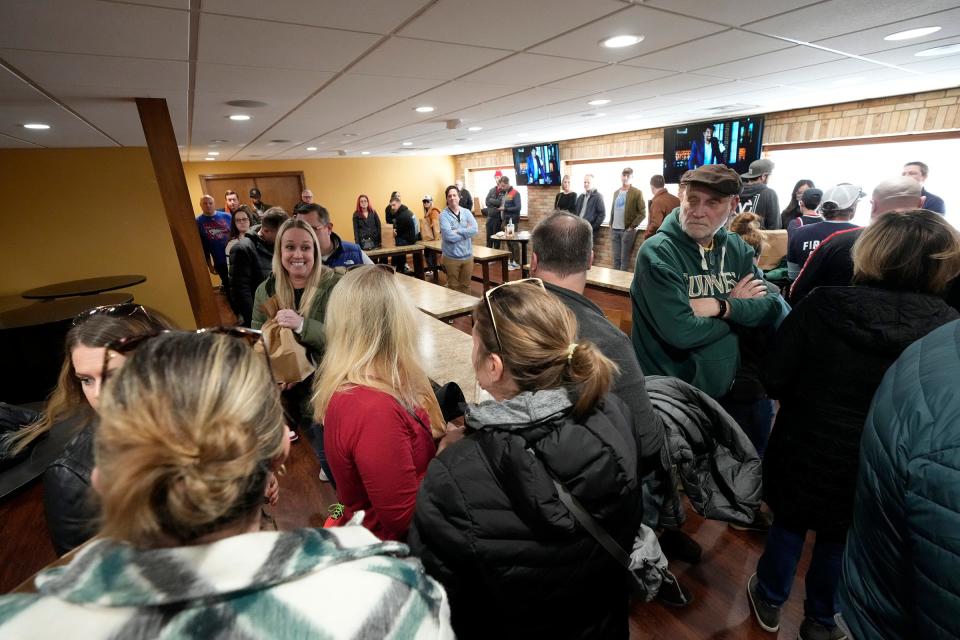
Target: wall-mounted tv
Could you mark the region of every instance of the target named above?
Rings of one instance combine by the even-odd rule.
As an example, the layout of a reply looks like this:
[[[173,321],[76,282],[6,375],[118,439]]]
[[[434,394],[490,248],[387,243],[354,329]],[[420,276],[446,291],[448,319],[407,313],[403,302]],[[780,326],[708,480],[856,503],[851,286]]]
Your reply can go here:
[[[522,186],[545,185],[559,185],[561,181],[560,170],[559,148],[557,143],[548,143],[544,144],[530,145],[513,148],[513,159],[517,184]]]
[[[664,127],[664,168],[663,173],[666,183],[677,183],[684,172],[706,164],[724,164],[741,174],[747,172],[750,163],[761,157],[761,151],[764,115],[709,121]]]

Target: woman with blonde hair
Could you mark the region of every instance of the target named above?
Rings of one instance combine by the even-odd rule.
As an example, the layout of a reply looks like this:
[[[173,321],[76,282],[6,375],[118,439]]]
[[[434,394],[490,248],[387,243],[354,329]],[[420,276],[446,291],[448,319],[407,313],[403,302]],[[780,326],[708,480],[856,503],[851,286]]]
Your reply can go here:
[[[71,564],[43,572],[36,580],[39,594],[7,596],[0,600],[0,637],[81,636],[85,638],[205,636],[215,633],[224,637],[354,637],[361,622],[386,634],[450,637],[445,618],[447,609],[442,589],[424,576],[418,562],[400,559],[408,553],[401,545],[382,543],[358,526],[336,531],[305,529],[286,532],[259,531],[263,496],[271,472],[280,471],[289,450],[278,393],[264,358],[243,340],[216,333],[167,333],[145,342],[132,354],[106,390],[96,444],[96,468],[92,478],[102,504],[101,538],[86,547]],[[404,617],[393,614],[401,606],[409,607]]]
[[[27,449],[57,425],[73,429],[75,434],[58,458],[49,465],[44,474],[44,503],[47,526],[57,554],[66,553],[92,536],[96,530],[97,508],[90,495],[90,477],[93,467],[93,442],[99,408],[105,348],[119,340],[172,328],[172,323],[157,312],[131,303],[93,308],[78,315],[65,339],[65,357],[57,382],[38,421],[14,434],[6,443],[14,455]],[[111,371],[123,362],[120,358],[110,362]]]
[[[379,265],[354,268],[342,279],[331,296],[326,325],[327,350],[317,375],[314,405],[317,421],[322,423],[325,452],[347,520],[354,512],[365,511],[364,524],[381,539],[404,540],[413,514],[416,494],[423,476],[437,449],[434,440],[445,435],[445,423],[429,380],[420,365],[417,350],[417,312],[402,291],[391,268]]]
[[[778,330],[774,347],[764,366],[762,380],[769,395],[781,402],[763,462],[764,499],[776,514],[761,557],[746,589],[759,626],[771,632],[778,628],[781,607],[788,600],[807,532],[816,531],[814,550],[806,578],[805,618],[800,629],[800,638],[843,638],[833,618],[845,539],[852,520],[862,434],[870,404],[886,371],[910,344],[960,316],[940,298],[948,282],[960,272],[960,235],[938,214],[922,210],[884,213],[862,232],[853,247],[854,286],[816,288],[797,305]]]
[[[325,344],[324,323],[331,292],[340,277],[335,271],[323,266],[314,229],[305,220],[294,218],[283,223],[278,231],[273,258],[272,274],[258,287],[254,300],[252,328],[259,329],[269,319],[264,304],[271,297],[275,298],[279,309],[274,316],[279,326],[293,331],[298,342],[304,346],[308,355],[314,364],[318,364],[323,356]],[[311,376],[300,383],[287,386],[284,391],[285,406],[294,424],[307,428],[312,422],[312,411],[310,404]]]
[[[631,549],[642,515],[636,443],[626,405],[608,392],[616,368],[593,343],[577,340],[577,323],[573,313],[535,278],[516,281],[491,289],[473,311],[473,363],[479,383],[495,400],[470,407],[466,419],[469,434],[443,451],[430,465],[420,490],[409,542],[429,573],[442,582],[450,594],[454,628],[459,638],[504,637],[627,638],[628,592],[624,567],[584,528],[581,517],[568,510],[559,492],[568,493],[624,549]]]

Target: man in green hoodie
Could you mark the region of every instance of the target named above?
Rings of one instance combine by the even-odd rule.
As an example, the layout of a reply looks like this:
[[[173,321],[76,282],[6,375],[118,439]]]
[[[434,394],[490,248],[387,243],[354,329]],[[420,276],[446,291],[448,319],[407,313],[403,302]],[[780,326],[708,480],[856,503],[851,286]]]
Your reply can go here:
[[[742,183],[736,172],[722,165],[701,166],[685,174],[681,181],[686,188],[681,207],[667,216],[656,235],[644,242],[638,254],[631,291],[633,313],[632,342],[642,369],[646,374],[678,377],[717,399],[727,393],[733,381],[739,358],[738,341],[731,324],[753,327],[773,324],[781,311],[776,293],[769,292],[753,262],[754,252],[740,237],[723,229],[728,217],[737,210]]]

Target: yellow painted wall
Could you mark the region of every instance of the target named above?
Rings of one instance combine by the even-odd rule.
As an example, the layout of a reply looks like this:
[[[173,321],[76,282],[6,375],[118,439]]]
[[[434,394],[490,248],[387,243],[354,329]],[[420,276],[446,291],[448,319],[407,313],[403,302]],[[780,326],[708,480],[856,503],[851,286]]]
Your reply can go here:
[[[201,162],[185,163],[184,169],[192,199],[199,211],[198,201],[203,196],[200,175],[303,171],[306,186],[314,192],[315,200],[329,209],[336,232],[352,242],[352,217],[358,194],[367,194],[383,220],[383,210],[392,191],[399,191],[403,202],[417,215],[422,211],[421,200],[424,194],[431,194],[440,209],[444,206],[443,189],[455,180],[453,159],[449,156],[430,157],[386,158],[328,158],[312,160],[281,161]],[[223,194],[211,194],[216,200],[218,208],[223,208]],[[241,202],[250,201],[246,193],[240,193]]]
[[[18,295],[28,288],[87,277],[133,273],[147,275],[147,282],[129,289],[137,301],[163,311],[186,329],[196,326],[150,159],[145,148],[118,149],[68,149],[0,150],[0,189],[4,203],[3,214],[4,226],[0,242],[0,295]]]

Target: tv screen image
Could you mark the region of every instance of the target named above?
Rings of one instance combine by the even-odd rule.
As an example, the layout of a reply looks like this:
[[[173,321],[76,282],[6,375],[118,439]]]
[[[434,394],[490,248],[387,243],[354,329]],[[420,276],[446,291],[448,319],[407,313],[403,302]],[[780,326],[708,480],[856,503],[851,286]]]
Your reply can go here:
[[[513,148],[513,160],[517,184],[522,186],[543,185],[559,185],[561,181],[560,170],[559,148],[557,143],[546,143],[548,144],[529,145]]]
[[[709,121],[664,127],[664,178],[667,183],[678,183],[684,172],[706,164],[725,164],[740,174],[747,172],[750,163],[761,157],[762,136],[764,116],[747,116],[739,118]]]

